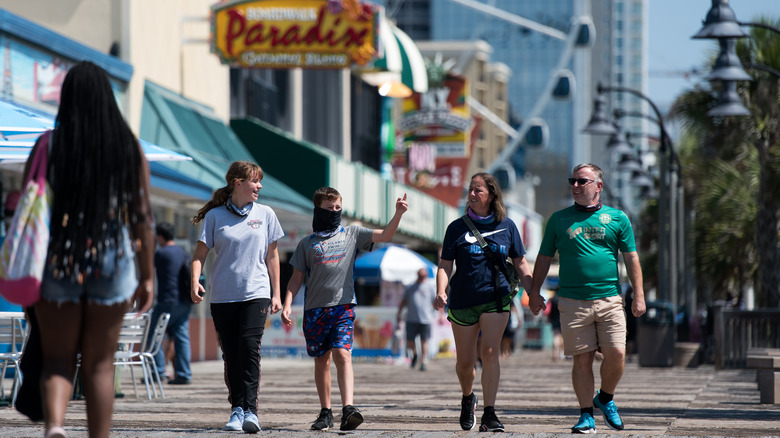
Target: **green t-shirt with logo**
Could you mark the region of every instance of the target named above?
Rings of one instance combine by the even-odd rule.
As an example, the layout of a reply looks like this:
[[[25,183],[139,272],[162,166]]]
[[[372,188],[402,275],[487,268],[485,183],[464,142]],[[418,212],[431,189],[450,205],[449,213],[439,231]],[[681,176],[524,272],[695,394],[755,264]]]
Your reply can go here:
[[[625,253],[636,251],[634,236],[630,221],[622,211],[605,205],[601,209],[592,212],[580,211],[573,206],[553,213],[547,223],[539,254],[553,258],[557,250],[560,259],[559,282],[559,295],[566,298],[582,300],[589,300],[618,295],[621,291],[618,267],[618,251]]]

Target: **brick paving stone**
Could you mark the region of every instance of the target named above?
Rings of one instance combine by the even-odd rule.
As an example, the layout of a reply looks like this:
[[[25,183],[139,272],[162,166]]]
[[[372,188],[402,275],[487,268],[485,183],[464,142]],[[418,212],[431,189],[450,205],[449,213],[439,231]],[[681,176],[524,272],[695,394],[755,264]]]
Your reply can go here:
[[[320,410],[313,377],[313,361],[308,358],[262,358],[262,375],[258,416],[263,429],[257,436],[307,437],[328,434],[391,438],[422,437],[430,438],[480,436],[478,431],[461,431],[458,422],[460,394],[452,358],[431,360],[426,372],[410,369],[408,365],[359,359],[355,360],[355,402],[366,420],[356,431],[342,432],[336,428],[326,432],[315,432],[308,429]],[[727,370],[716,372],[710,364],[694,368],[645,368],[632,361],[627,366],[615,399],[627,428],[623,432],[607,429],[601,416],[596,414],[597,431],[602,435],[690,437],[780,436],[780,410],[777,406],[760,404],[754,370]],[[122,373],[124,398],[116,400],[112,436],[158,438],[245,435],[241,432],[221,431],[230,414],[220,361],[193,363],[193,383],[189,385],[165,385],[166,399],[146,400],[143,387],[139,387],[142,398],[135,399],[128,371]],[[579,413],[570,380],[571,361],[552,362],[548,351],[525,350],[502,361],[502,376],[496,409],[509,437],[548,437],[567,436]],[[4,406],[0,411],[0,437],[41,437],[43,425],[32,423],[13,409]],[[86,437],[85,403],[80,400],[70,402],[65,425],[70,437]],[[340,399],[333,366],[333,397],[334,422],[338,425],[341,414]],[[478,368],[475,392],[482,399]],[[598,365],[597,361],[594,368],[598,388]]]

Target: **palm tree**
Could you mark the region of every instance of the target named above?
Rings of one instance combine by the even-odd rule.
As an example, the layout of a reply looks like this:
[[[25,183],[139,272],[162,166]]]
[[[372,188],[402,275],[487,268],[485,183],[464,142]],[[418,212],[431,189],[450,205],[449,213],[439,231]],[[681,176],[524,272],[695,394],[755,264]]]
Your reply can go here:
[[[780,302],[780,249],[778,245],[778,213],[780,206],[780,98],[778,92],[780,64],[780,36],[763,29],[753,29],[750,39],[738,42],[737,53],[753,78],[751,82],[740,83],[738,91],[751,114],[745,117],[714,120],[706,116],[706,111],[715,105],[717,89],[694,89],[680,96],[673,106],[670,116],[682,121],[684,126],[698,141],[700,147],[693,151],[686,166],[686,183],[691,190],[696,208],[696,247],[699,271],[717,287],[728,287],[742,291],[749,285],[756,284],[756,301],[759,306],[777,307]],[[780,23],[763,20],[765,24],[775,27]]]

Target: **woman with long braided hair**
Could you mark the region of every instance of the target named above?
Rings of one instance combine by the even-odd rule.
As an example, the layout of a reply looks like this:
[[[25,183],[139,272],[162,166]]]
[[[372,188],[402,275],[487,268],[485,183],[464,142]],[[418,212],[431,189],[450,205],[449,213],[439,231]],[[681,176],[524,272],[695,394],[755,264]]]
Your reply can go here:
[[[53,190],[50,242],[41,290],[41,300],[34,305],[40,330],[43,360],[42,391],[46,437],[65,437],[63,423],[68,402],[72,396],[77,353],[81,353],[81,367],[87,406],[89,437],[109,437],[114,399],[114,374],[113,359],[124,315],[135,299],[139,313],[148,310],[153,300],[153,266],[154,234],[149,199],[149,168],[139,144],[119,110],[106,71],[91,62],[80,62],[71,68],[63,82],[55,129],[38,139],[31,156],[41,147],[48,147],[48,181]],[[138,276],[136,270],[136,256],[138,260]]]

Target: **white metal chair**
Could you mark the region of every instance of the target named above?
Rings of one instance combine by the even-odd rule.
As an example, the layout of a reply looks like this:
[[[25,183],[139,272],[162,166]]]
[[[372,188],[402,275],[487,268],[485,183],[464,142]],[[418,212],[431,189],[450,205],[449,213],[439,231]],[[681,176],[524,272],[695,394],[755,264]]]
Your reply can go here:
[[[148,399],[152,400],[152,389],[156,398],[156,390],[153,385],[150,389],[152,374],[143,355],[146,346],[146,342],[150,329],[150,314],[144,313],[139,316],[134,313],[129,313],[125,315],[119,337],[117,350],[114,356],[114,365],[118,367],[130,366],[131,376],[136,398],[138,397],[137,385],[137,381],[134,370],[134,366],[140,366],[142,371]]]
[[[165,333],[170,317],[170,313],[162,313],[159,317],[147,347],[142,353],[143,360],[147,362],[147,367],[154,376],[154,379],[152,388],[155,389],[154,384],[155,382],[159,386],[161,397],[165,398],[162,382],[154,359],[161,347],[164,339]],[[155,391],[155,397],[157,397],[156,390]]]
[[[22,381],[22,377],[20,371],[20,362],[29,333],[23,312],[2,312],[0,315],[0,343],[5,351],[0,351],[0,363],[2,363],[0,374],[0,394],[5,398],[5,376],[8,368],[14,368],[14,378],[12,386],[12,393],[10,403],[12,407],[15,403],[18,391]]]

